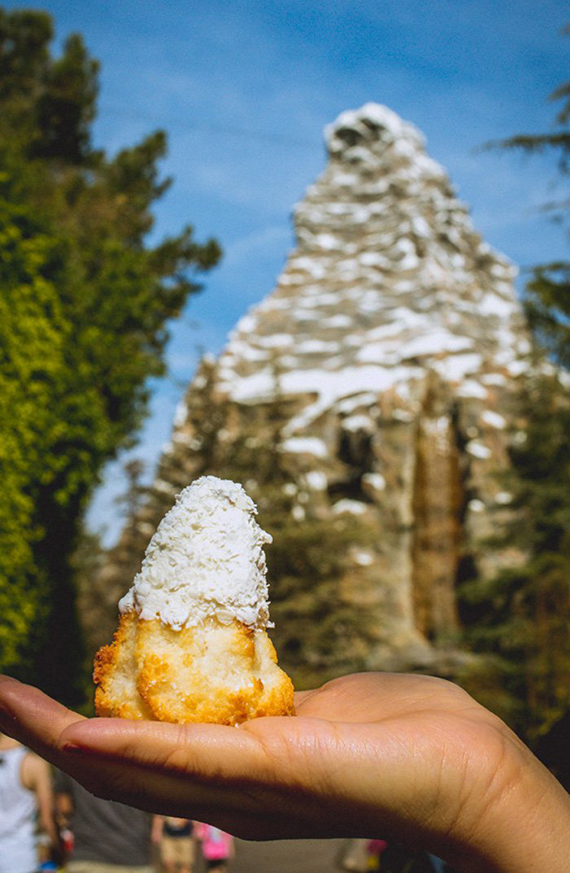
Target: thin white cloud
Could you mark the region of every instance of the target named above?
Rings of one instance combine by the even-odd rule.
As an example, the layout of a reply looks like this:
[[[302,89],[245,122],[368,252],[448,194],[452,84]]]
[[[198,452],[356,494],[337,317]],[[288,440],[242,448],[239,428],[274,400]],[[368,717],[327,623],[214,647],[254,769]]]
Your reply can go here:
[[[286,254],[288,246],[292,246],[293,242],[291,229],[281,226],[269,226],[237,240],[227,247],[225,254],[223,267],[232,269],[245,263],[253,256],[270,248],[272,253],[277,244]]]

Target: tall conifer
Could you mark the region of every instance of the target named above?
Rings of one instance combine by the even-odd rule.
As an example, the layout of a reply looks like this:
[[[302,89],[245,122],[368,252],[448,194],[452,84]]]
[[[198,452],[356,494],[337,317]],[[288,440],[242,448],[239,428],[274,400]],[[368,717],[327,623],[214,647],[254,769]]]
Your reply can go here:
[[[53,28],[50,16],[40,11],[0,11],[0,294],[2,345],[0,361],[0,459],[5,495],[0,550],[0,668],[33,680],[62,700],[73,703],[81,699],[81,643],[76,614],[72,561],[86,505],[107,461],[131,442],[147,410],[149,377],[162,376],[169,320],[179,315],[188,297],[200,289],[195,276],[216,264],[221,252],[215,240],[196,243],[191,226],[153,246],[148,243],[155,201],[167,190],[171,180],[161,178],[158,165],[166,150],[166,135],[158,130],[112,157],[92,146],[91,127],[96,114],[99,64],[89,54],[79,34],[69,36],[58,58],[50,52]]]

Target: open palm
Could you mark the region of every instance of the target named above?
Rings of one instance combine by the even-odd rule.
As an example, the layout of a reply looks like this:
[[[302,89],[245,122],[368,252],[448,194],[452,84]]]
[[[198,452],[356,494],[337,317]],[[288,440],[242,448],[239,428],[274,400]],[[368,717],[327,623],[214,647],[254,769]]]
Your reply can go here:
[[[316,690],[297,694],[297,718],[263,718],[244,723],[239,729],[215,725],[178,725],[110,719],[83,719],[36,690],[9,679],[0,681],[1,727],[65,770],[94,793],[149,810],[208,821],[244,838],[263,839],[335,836],[386,837],[415,842],[453,858],[455,841],[460,855],[475,832],[492,834],[494,822],[501,819],[506,796],[517,789],[529,767],[541,766],[501,721],[476,703],[456,685],[430,677],[371,673],[343,677]]]

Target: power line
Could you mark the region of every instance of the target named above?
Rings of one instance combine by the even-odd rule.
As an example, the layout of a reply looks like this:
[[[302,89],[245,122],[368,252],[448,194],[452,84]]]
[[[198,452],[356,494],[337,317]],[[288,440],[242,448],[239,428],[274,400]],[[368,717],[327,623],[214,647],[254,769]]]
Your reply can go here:
[[[128,108],[108,105],[104,105],[99,108],[99,114],[140,120],[166,128],[175,127],[200,132],[222,134],[249,139],[260,142],[315,149],[314,141],[285,136],[266,131],[250,130],[219,124],[194,122],[178,118],[161,118],[155,115],[134,110]]]

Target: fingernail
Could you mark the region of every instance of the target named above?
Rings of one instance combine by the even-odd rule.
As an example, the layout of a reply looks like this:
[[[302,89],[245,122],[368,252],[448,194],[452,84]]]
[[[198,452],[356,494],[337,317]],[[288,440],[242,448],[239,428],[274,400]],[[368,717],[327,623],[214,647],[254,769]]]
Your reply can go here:
[[[87,750],[80,746],[72,742],[65,742],[62,746],[62,751],[69,752],[73,754],[87,754]]]

